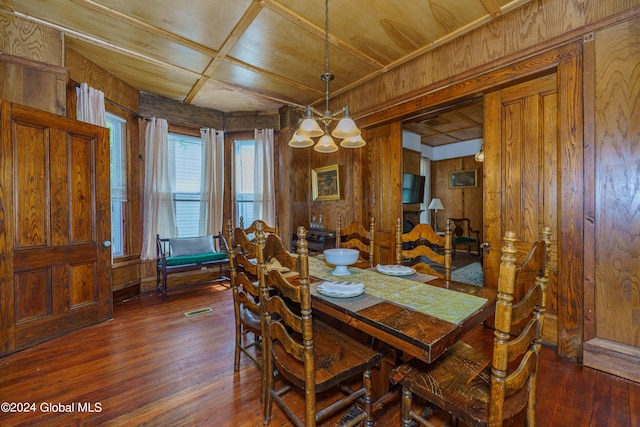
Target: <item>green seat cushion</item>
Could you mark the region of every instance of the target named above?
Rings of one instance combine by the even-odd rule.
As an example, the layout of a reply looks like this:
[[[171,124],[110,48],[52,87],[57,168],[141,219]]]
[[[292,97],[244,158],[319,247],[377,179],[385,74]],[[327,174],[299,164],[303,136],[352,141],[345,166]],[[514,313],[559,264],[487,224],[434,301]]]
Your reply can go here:
[[[187,255],[168,257],[166,258],[167,266],[174,266],[192,264],[200,264],[214,261],[223,260],[228,258],[227,254],[223,252],[211,252],[209,253],[205,253],[193,255]]]
[[[478,239],[467,237],[457,237],[453,240],[458,243],[469,242],[476,242],[477,240]]]

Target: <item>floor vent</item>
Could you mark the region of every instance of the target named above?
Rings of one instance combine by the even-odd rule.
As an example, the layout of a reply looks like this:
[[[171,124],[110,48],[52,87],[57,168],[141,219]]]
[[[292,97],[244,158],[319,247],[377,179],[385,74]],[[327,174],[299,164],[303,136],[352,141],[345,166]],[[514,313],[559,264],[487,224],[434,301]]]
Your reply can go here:
[[[210,307],[204,307],[206,308],[202,308],[190,311],[184,313],[185,315],[185,317],[192,317],[207,313],[209,313],[213,311]]]

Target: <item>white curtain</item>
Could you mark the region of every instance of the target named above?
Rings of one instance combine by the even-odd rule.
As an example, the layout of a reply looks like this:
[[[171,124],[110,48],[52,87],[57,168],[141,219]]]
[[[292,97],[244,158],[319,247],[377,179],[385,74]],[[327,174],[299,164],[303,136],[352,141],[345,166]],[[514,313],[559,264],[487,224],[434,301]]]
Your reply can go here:
[[[423,223],[431,224],[430,216],[427,207],[431,199],[431,195],[430,172],[430,166],[431,160],[426,157],[421,157],[420,168],[420,174],[425,176],[425,184],[423,200],[420,206],[421,211],[420,216],[420,222]]]
[[[80,86],[76,87],[76,116],[79,121],[81,121],[105,127],[106,123],[106,118],[104,102],[104,96],[103,92],[89,87],[87,83],[81,83]]]
[[[276,215],[275,208],[274,169],[273,153],[274,151],[274,133],[273,129],[267,129],[263,130],[255,130],[254,136],[255,144],[254,199],[254,205],[253,209],[254,219],[260,219],[272,226],[275,224]]]
[[[224,166],[224,132],[213,129],[201,129],[202,151],[201,186],[201,203],[199,229],[200,235],[215,235],[222,231],[223,227]]]
[[[157,233],[162,237],[170,238],[177,236],[177,227],[175,217],[175,208],[173,202],[173,185],[175,172],[173,166],[173,162],[169,160],[174,158],[173,149],[168,142],[168,125],[166,120],[153,118],[147,122],[145,136],[145,171],[144,204],[143,240],[141,256],[143,260],[156,258],[155,247],[155,241]]]

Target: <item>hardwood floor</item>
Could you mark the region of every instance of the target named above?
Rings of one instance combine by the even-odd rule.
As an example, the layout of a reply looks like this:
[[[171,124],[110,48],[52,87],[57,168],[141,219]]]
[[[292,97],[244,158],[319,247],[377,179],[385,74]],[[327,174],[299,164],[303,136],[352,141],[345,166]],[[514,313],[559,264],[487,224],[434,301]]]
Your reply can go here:
[[[0,426],[119,425],[186,426],[257,426],[262,425],[259,370],[244,356],[239,373],[233,373],[233,316],[231,291],[220,283],[171,291],[165,304],[156,294],[142,295],[114,305],[114,319],[38,345],[0,359],[0,402],[14,402],[15,412],[0,411]],[[539,385],[538,426],[640,426],[640,384],[632,382],[560,359],[551,348],[544,348]],[[394,400],[379,412],[376,426],[399,426],[399,400]],[[275,406],[271,426],[290,426],[284,414]],[[483,339],[488,350],[492,344],[486,330],[475,330],[469,338]],[[185,312],[210,307],[213,311],[187,318]],[[303,396],[298,394],[299,410],[303,409]]]

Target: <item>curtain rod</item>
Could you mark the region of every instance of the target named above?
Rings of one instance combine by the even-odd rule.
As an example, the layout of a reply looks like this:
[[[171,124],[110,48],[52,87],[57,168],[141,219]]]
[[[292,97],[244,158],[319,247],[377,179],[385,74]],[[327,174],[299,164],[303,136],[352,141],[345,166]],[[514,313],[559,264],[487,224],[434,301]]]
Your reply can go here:
[[[146,118],[135,112],[111,100],[105,97],[105,101],[129,113],[137,117],[137,118],[141,118],[146,119]]]

